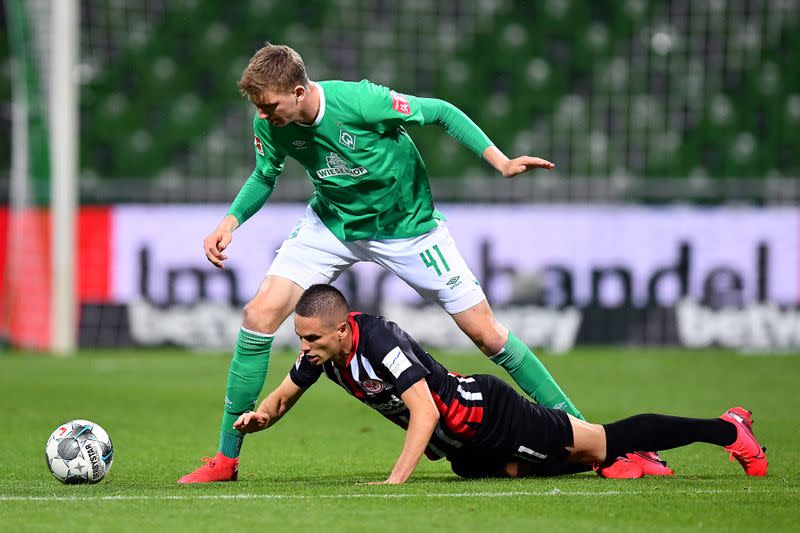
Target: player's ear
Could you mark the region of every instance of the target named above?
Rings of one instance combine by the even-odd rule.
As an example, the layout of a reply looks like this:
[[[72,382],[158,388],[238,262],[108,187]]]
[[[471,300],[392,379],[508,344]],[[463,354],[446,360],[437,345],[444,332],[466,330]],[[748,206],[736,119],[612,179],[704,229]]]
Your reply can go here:
[[[342,321],[337,328],[337,332],[338,332],[340,338],[342,338],[347,334],[348,328],[347,321]]]
[[[292,93],[295,97],[296,103],[298,103],[303,100],[304,97],[306,93],[306,89],[305,87],[301,85],[296,85],[293,90]]]

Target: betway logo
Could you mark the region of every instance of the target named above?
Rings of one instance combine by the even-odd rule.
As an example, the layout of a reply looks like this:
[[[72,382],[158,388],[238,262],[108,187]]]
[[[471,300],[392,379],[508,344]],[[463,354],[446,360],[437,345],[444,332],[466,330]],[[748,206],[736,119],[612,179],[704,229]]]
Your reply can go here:
[[[725,347],[752,350],[795,350],[800,348],[800,312],[791,309],[782,311],[775,305],[769,304],[753,305],[742,308],[725,308],[716,310],[701,306],[689,300],[683,300],[677,305],[676,312],[678,336],[682,344],[688,347],[699,348],[717,345]]]

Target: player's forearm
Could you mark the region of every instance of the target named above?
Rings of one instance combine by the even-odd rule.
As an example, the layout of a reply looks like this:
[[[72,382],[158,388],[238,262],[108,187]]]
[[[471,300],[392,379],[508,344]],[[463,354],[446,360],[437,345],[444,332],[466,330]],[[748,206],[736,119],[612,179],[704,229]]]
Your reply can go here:
[[[219,230],[232,232],[239,227],[239,221],[234,215],[228,214],[222,219],[217,228]]]
[[[509,162],[509,158],[495,146],[491,145],[484,150],[482,157],[493,167],[500,172],[502,172],[504,166]]]
[[[259,210],[266,202],[270,197],[275,185],[276,178],[267,178],[254,171],[242,187],[233,202],[227,214],[236,218],[238,224],[243,223]]]
[[[245,433],[252,433],[264,430],[275,424],[301,397],[305,389],[299,387],[292,382],[291,377],[287,376],[282,384],[271,393],[262,401],[257,410],[243,413],[234,424],[233,428]]]
[[[435,409],[431,412],[417,413],[411,415],[403,449],[387,481],[389,483],[403,483],[411,476],[424,453],[439,419],[439,413]]]
[[[276,390],[264,399],[259,407],[258,411],[269,416],[269,421],[264,429],[269,428],[280,420],[291,408],[296,402],[296,398],[294,399],[281,394]]]
[[[491,146],[484,151],[483,156],[487,161],[505,177],[513,177],[533,169],[541,169],[550,170],[555,168],[555,164],[542,158],[525,155],[509,160],[500,150],[493,146]]]
[[[485,151],[486,147],[493,145],[487,135],[462,111],[455,106],[443,100],[428,98],[417,98],[425,120],[425,124],[440,124],[450,136],[467,147],[479,156]]]

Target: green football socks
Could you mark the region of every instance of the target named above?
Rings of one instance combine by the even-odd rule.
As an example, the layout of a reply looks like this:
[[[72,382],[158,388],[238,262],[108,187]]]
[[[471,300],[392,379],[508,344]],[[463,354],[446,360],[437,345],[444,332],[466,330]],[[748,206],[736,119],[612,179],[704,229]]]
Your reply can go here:
[[[239,456],[243,440],[244,434],[234,429],[233,424],[241,414],[254,409],[258,397],[263,387],[268,370],[269,359],[274,335],[261,334],[241,327],[233,357],[230,364],[226,392],[224,413],[222,419],[219,451],[227,457],[234,458]]]
[[[562,410],[575,417],[583,419],[581,413],[570,400],[555,381],[549,372],[528,347],[510,332],[508,339],[502,350],[496,355],[490,358],[496,363],[506,369],[517,384],[532,398],[541,406]]]

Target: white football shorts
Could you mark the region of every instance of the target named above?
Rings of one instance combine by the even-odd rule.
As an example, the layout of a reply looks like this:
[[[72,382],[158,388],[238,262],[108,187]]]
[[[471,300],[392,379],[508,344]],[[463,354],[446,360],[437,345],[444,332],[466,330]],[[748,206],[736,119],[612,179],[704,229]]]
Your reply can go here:
[[[446,225],[442,222],[435,228],[420,236],[400,239],[341,241],[326,227],[309,205],[305,215],[291,234],[282,244],[267,274],[287,278],[305,289],[316,283],[330,283],[336,280],[341,273],[357,262],[368,261],[381,265],[398,276],[414,289],[426,300],[437,303],[450,315],[469,309],[484,300],[485,296],[476,278],[462,258]]]

